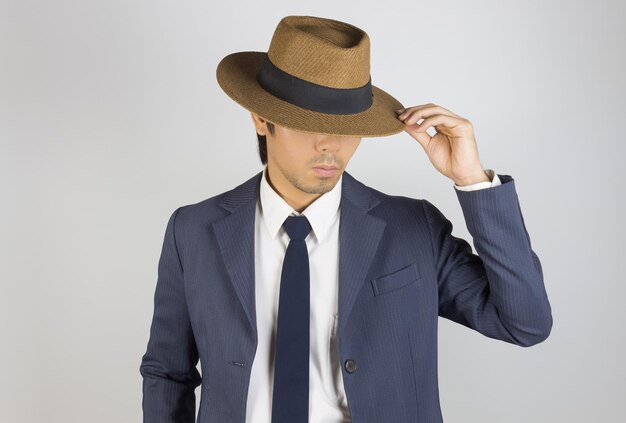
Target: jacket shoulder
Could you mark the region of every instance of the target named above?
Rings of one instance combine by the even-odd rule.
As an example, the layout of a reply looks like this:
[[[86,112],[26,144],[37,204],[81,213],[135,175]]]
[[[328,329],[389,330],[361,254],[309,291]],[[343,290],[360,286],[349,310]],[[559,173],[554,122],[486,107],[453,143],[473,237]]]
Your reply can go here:
[[[259,174],[257,174],[246,181],[231,189],[194,203],[179,206],[172,214],[175,215],[176,220],[175,224],[178,231],[183,231],[196,230],[199,226],[205,227],[225,216],[231,213],[233,207],[257,199],[253,193]]]
[[[379,203],[376,208],[380,211],[390,212],[411,209],[414,213],[416,209],[420,213],[423,209],[423,203],[428,203],[428,201],[419,197],[411,197],[404,195],[398,195],[386,193],[377,189],[357,181],[359,183],[363,186],[363,188],[379,201]]]

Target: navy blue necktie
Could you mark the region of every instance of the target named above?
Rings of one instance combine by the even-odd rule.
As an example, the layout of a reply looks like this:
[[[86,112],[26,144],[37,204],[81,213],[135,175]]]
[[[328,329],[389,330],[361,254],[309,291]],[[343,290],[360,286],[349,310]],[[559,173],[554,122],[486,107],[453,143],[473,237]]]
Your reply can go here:
[[[277,327],[272,407],[272,423],[308,423],[309,397],[309,360],[310,278],[308,252],[305,239],[311,229],[310,224],[305,216],[288,216],[283,225],[290,239],[282,267]]]

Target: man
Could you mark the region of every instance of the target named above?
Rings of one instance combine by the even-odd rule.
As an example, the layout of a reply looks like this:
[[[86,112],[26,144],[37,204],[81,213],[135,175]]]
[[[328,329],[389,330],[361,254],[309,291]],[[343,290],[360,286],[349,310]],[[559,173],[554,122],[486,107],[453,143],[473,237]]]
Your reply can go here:
[[[391,96],[371,83],[369,72],[369,40],[366,33],[351,24],[312,16],[287,16],[278,23],[268,52],[239,52],[225,57],[217,67],[218,83],[231,98],[250,111],[257,133],[264,170],[230,191],[175,210],[168,221],[159,265],[150,338],[142,361],[144,422],[194,422],[196,386],[202,385],[198,422],[442,422],[437,379],[437,322],[440,315],[496,339],[527,347],[547,339],[552,327],[551,309],[544,287],[540,261],[531,247],[518,202],[513,178],[482,169],[470,121],[431,103],[405,108]],[[473,254],[469,243],[451,235],[452,225],[428,200],[386,195],[361,183],[344,170],[362,138],[389,135],[404,131],[419,142],[437,170],[452,180],[478,255]],[[431,126],[437,131],[433,137],[425,131]],[[195,366],[201,361],[202,377]]]

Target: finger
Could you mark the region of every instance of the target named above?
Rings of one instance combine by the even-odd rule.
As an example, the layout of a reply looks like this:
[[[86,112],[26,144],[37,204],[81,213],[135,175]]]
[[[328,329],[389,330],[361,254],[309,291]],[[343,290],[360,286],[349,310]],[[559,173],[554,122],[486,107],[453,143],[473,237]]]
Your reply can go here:
[[[462,117],[447,109],[441,106],[437,105],[435,105],[435,107],[440,113],[441,114],[445,114],[459,118],[463,119],[462,118]]]
[[[432,138],[427,132],[423,131],[418,132],[416,129],[417,125],[413,125],[409,126],[405,125],[405,131],[413,138],[423,147],[425,151],[427,151],[427,147],[430,142]]]
[[[427,104],[412,106],[404,109],[396,110],[397,111],[395,112],[399,114],[398,118],[404,118],[406,117],[415,111],[416,111],[429,107],[433,106],[432,102]]]
[[[439,105],[429,103],[429,107],[427,108],[430,113],[428,114],[435,114],[433,113],[443,114],[460,118],[462,117],[449,110]]]
[[[421,117],[429,116],[436,113],[440,114],[444,114],[456,117],[461,118],[460,116],[440,106],[436,105],[432,103],[427,103],[429,104],[415,106],[404,109],[404,111],[399,114],[398,118],[403,120],[410,116],[414,115],[417,111]]]
[[[452,135],[451,129],[458,127],[462,122],[462,120],[451,116],[445,115],[435,115],[424,119],[421,123],[414,126],[414,132],[426,132],[426,130],[432,126],[437,132],[441,132],[447,135]]]
[[[422,147],[425,151],[428,151],[427,148],[432,138],[427,132],[420,132],[416,131],[413,129],[408,129],[409,133]]]
[[[403,121],[405,124],[412,125],[417,122],[421,119],[424,119],[430,116],[440,114],[445,115],[445,113],[436,113],[440,110],[435,107],[424,108],[416,109],[407,113],[407,114],[403,116],[399,116],[399,119]],[[453,115],[449,117],[454,117]]]
[[[435,126],[439,125],[451,129],[459,125],[461,120],[455,117],[443,114],[437,114],[430,116],[426,117],[421,123],[416,126],[416,130],[420,131],[424,131],[431,126]],[[413,125],[418,120],[418,116],[414,115],[404,121],[405,125]],[[436,127],[435,129],[440,130]]]

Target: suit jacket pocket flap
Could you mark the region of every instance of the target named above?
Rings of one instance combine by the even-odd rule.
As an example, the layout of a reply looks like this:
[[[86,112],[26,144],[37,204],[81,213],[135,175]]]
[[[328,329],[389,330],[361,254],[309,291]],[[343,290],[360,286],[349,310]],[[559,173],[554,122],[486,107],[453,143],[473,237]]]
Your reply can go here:
[[[418,280],[419,276],[417,269],[417,263],[413,263],[393,272],[388,274],[371,280],[374,293],[377,296],[401,288]]]

